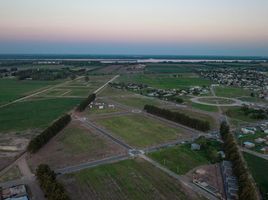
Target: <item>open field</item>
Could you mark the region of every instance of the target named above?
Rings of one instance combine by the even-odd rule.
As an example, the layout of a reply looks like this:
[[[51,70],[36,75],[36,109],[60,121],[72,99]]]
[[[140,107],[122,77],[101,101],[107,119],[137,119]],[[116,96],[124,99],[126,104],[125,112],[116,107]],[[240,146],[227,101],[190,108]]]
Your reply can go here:
[[[216,96],[227,97],[231,98],[231,97],[235,98],[233,97],[249,96],[250,96],[250,91],[242,89],[242,88],[233,87],[221,86],[219,87],[215,87],[215,92]]]
[[[163,149],[149,154],[149,158],[150,157],[161,164],[165,166],[172,171],[178,174],[185,174],[189,171],[194,168],[202,165],[209,164],[209,160],[204,150],[195,151],[191,150],[191,145],[189,144],[183,144],[185,145],[180,145],[173,147]],[[216,150],[216,147],[212,147],[215,148]]]
[[[224,109],[227,116],[235,120],[241,121],[244,122],[249,122],[249,123],[258,121],[258,119],[253,119],[246,115],[244,113],[241,109],[241,107],[234,107],[230,108],[226,108]]]
[[[94,132],[94,130],[90,130],[84,127],[79,123],[77,121],[73,121],[60,133],[54,138],[43,148],[35,154],[31,156],[30,161],[32,168],[36,168],[38,164],[45,163],[49,164],[52,168],[56,169],[61,168],[68,166],[91,161],[93,160],[100,159],[121,153],[125,153],[122,148],[108,140],[102,136]]]
[[[264,200],[267,200],[268,198],[268,175],[267,171],[268,167],[268,161],[266,160],[255,156],[247,153],[244,153],[244,157],[247,162],[249,168],[257,184],[260,189],[263,196]]]
[[[206,105],[196,103],[192,103],[190,104],[193,108],[197,109],[210,112],[218,112],[218,108],[216,106],[212,106]]]
[[[190,63],[191,64],[182,63],[178,64],[162,63],[150,63],[146,65],[145,71],[151,73],[186,73],[193,72],[195,67],[199,67],[204,66],[200,64],[196,64]]]
[[[2,105],[14,100],[25,96],[35,92],[41,89],[60,83],[60,81],[20,81],[16,79],[0,79],[0,105]]]
[[[108,86],[102,90],[99,94],[98,96],[101,97],[114,96],[129,95],[135,95],[135,94],[130,92],[126,90],[117,89],[109,86]]]
[[[143,75],[137,74],[139,75],[125,75],[121,76],[118,80],[118,82],[135,83],[140,83],[145,84],[152,87],[162,89],[182,89],[187,88],[193,86],[209,86],[211,83],[211,81],[201,78],[194,74],[183,74],[182,73],[180,77],[174,77],[171,75]]]
[[[168,199],[190,200],[193,199],[197,200],[202,199],[192,191],[190,191],[178,182],[142,159],[137,159],[133,160],[122,161],[118,163],[100,166],[95,168],[86,170],[73,174],[61,177],[60,180],[64,185],[68,193],[72,199],[88,200],[92,199],[96,200],[113,199],[119,200],[124,199],[138,199],[142,200],[146,199],[150,200],[157,199],[161,200]]]
[[[115,136],[119,137],[127,143],[136,147],[146,147],[150,146],[185,137],[187,137],[187,133],[182,130],[169,127],[163,124],[162,122],[145,117],[141,115],[130,115],[126,116],[115,116],[111,118],[100,119],[96,122],[108,130],[112,132]]]
[[[50,123],[64,113],[67,112],[77,105],[82,99],[72,99],[58,98],[56,99],[41,99],[22,102],[17,103],[0,109],[0,132],[17,131],[21,131],[29,129],[39,128],[43,128],[47,127]]]
[[[139,109],[143,109],[146,104],[150,105],[159,106],[164,105],[164,102],[156,99],[157,98],[153,98],[141,96],[135,96],[131,97],[127,96],[128,97],[114,97],[111,99],[119,103],[123,104],[127,106],[134,107]]]

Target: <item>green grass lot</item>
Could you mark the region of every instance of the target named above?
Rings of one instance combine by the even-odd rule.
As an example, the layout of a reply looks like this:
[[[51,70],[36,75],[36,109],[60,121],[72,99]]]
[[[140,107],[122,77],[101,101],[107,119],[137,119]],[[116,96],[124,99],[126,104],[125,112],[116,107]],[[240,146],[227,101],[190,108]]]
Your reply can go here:
[[[250,96],[250,92],[251,91],[240,88],[236,87],[219,86],[221,87],[215,87],[215,92],[216,96],[227,97],[237,97],[246,96]]]
[[[109,130],[115,135],[121,138],[130,145],[137,147],[145,147],[154,145],[177,139],[186,134],[182,130],[169,127],[158,121],[145,117],[141,115],[130,115],[126,116],[121,116],[103,119],[97,120],[97,122],[108,130]]]
[[[50,124],[54,120],[64,113],[70,110],[78,104],[82,99],[70,99],[58,98],[56,99],[48,99],[28,101],[13,104],[9,106],[0,109],[0,132],[16,131],[20,131],[28,129],[37,128],[44,128]]]
[[[217,98],[218,97],[212,98],[207,98],[203,97],[205,98],[200,99],[201,102],[213,104],[231,104],[235,102],[231,99]]]
[[[261,191],[264,200],[268,200],[268,175],[267,171],[268,167],[268,161],[266,160],[255,156],[247,153],[244,153],[244,157],[247,162],[249,168],[257,184]]]
[[[244,122],[255,122],[259,120],[257,119],[253,119],[246,115],[244,115],[244,113],[241,109],[240,107],[231,107],[227,108],[224,108],[226,115],[232,119]]]
[[[74,174],[65,175],[59,179],[64,185],[71,199],[89,200],[97,199],[102,200],[107,199],[114,200],[121,199],[150,200],[157,199],[162,200],[166,199],[183,200],[201,199],[193,192],[190,194],[185,194],[182,187],[179,182],[173,179],[147,162],[141,159],[137,159],[133,160],[127,160],[112,164],[105,165],[94,168],[81,171]]]
[[[204,105],[196,103],[192,103],[190,104],[193,108],[197,109],[210,112],[218,112],[218,108],[216,106],[212,106]]]
[[[182,76],[177,78],[172,76],[173,75],[147,75],[138,74],[134,75],[127,75],[121,76],[118,80],[118,82],[124,82],[129,83],[127,82],[134,83],[141,83],[146,84],[154,88],[165,89],[182,89],[187,88],[193,86],[209,86],[211,83],[211,81],[195,76],[197,75],[189,74],[181,74]]]
[[[117,89],[109,86],[106,87],[100,92],[98,96],[102,97],[109,96],[116,96],[129,95],[133,95],[135,94],[126,90]]]
[[[16,79],[0,79],[0,105],[2,105],[19,98],[30,94],[34,92],[43,88],[57,84],[61,83],[58,81],[20,81]]]
[[[141,109],[143,109],[146,104],[157,106],[160,106],[164,104],[160,101],[154,98],[152,98],[140,96],[141,97],[113,97],[112,99],[117,102],[123,104],[127,106],[133,107]]]
[[[193,72],[195,67],[200,67],[203,65],[199,64],[192,64],[194,63],[186,64],[182,63],[178,64],[162,63],[150,63],[146,65],[145,71],[149,73],[186,73]]]
[[[189,144],[182,144],[184,145],[180,145],[173,147],[167,148],[151,153],[148,156],[152,158],[154,160],[158,162],[172,171],[178,174],[185,174],[190,171],[190,170],[202,165],[209,164],[209,160],[207,158],[205,151],[201,150],[199,151],[195,151],[191,150],[191,145]],[[215,143],[215,148],[216,150],[218,144]]]
[[[69,154],[73,154],[74,155],[83,153],[88,152],[95,152],[96,150],[105,148],[105,144],[104,140],[102,140],[96,135],[92,134],[87,130],[83,128],[78,126],[74,126],[70,125],[65,129],[64,130],[62,134],[56,139],[61,143],[62,143],[64,148]]]

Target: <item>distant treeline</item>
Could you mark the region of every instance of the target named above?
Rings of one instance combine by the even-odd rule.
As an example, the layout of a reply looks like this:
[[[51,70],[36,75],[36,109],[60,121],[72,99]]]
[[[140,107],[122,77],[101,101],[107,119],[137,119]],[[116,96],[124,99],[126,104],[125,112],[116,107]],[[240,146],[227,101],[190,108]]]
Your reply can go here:
[[[89,104],[95,100],[96,96],[96,94],[92,93],[94,94],[91,94],[85,99],[80,103],[76,109],[76,111],[81,112],[83,112]]]
[[[242,155],[239,150],[239,148],[235,140],[234,136],[230,133],[229,128],[229,127],[226,122],[221,123],[220,132],[222,138],[224,142],[224,145],[223,145],[227,159],[231,161],[233,166],[233,171],[238,180],[239,192],[238,190],[239,199],[244,200],[255,200],[259,199],[257,190],[255,184],[255,183],[249,171]]]
[[[68,114],[66,114],[60,118],[43,131],[43,132],[31,140],[27,148],[27,150],[31,152],[31,153],[35,153],[53,137],[58,133],[65,127],[68,125],[71,120],[71,116]]]
[[[199,119],[192,118],[182,113],[177,112],[173,112],[169,110],[156,107],[156,106],[149,105],[145,105],[143,109],[147,112],[158,116],[184,125],[201,131],[206,131],[210,130],[210,125],[208,121],[199,120]]]
[[[40,165],[39,165],[36,171],[36,173],[37,179],[45,195],[48,200],[70,200],[62,184],[57,181],[56,178],[56,174],[52,171],[48,165],[42,164]]]

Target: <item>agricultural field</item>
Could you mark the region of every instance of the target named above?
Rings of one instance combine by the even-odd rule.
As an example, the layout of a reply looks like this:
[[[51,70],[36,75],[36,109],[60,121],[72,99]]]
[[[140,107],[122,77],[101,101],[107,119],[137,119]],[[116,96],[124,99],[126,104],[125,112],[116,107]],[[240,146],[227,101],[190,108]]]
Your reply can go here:
[[[268,161],[266,160],[255,156],[247,153],[244,153],[244,157],[251,172],[263,196],[263,199],[266,200],[268,199],[268,175],[267,171],[268,167]]]
[[[122,76],[117,80],[118,82],[133,83],[145,84],[154,88],[165,89],[185,89],[194,86],[209,86],[211,83],[211,81],[198,77],[198,75],[193,73],[189,73],[187,74],[179,74],[182,76],[176,77],[175,77],[171,75],[143,75],[139,74],[133,75],[124,75]]]
[[[96,199],[100,200],[109,199],[138,199],[142,200],[145,199],[168,199],[189,200],[196,199],[194,200],[203,199],[195,193],[153,166],[147,162],[141,159],[137,159],[133,160],[127,160],[112,164],[105,165],[79,172],[74,174],[65,175],[59,179],[64,185],[68,193],[72,199],[91,200]]]
[[[80,103],[81,99],[75,98],[71,99],[61,98],[55,99],[44,99],[32,100],[21,102],[16,103],[0,109],[0,133],[12,131],[22,131],[30,129],[42,128],[46,128],[50,123],[64,113],[70,110]]]
[[[219,87],[215,87],[215,92],[216,96],[225,97],[233,98],[237,97],[250,96],[250,91],[240,88],[234,87],[221,86]]]
[[[120,138],[130,145],[141,148],[159,144],[173,140],[179,139],[185,137],[191,137],[191,135],[187,136],[184,130],[172,128],[165,125],[161,122],[141,115],[136,115],[132,115],[122,116],[114,116],[111,118],[97,119],[97,123],[102,126],[106,129],[112,132],[115,136]]]
[[[165,166],[172,171],[180,175],[185,174],[196,167],[203,165],[209,164],[210,162],[206,151],[202,150],[197,151],[191,150],[191,145],[189,144],[185,144],[181,145],[177,145],[177,146],[164,149],[151,153],[148,156],[152,158],[152,159]],[[211,148],[215,149],[215,150],[219,148],[219,144],[215,144],[215,146],[211,146]]]
[[[2,105],[10,102],[21,97],[23,97],[38,91],[42,89],[44,89],[50,86],[52,86],[60,83],[60,81],[20,81],[16,79],[0,79],[0,105]]]
[[[98,159],[102,159],[110,156],[124,153],[124,150],[119,146],[113,143],[97,133],[95,130],[90,130],[84,127],[76,121],[72,121],[65,129],[54,138],[43,148],[38,152],[32,155],[29,161],[32,167],[32,168],[36,168],[39,164],[46,163],[50,165],[53,169],[57,169],[72,165],[73,165]]]

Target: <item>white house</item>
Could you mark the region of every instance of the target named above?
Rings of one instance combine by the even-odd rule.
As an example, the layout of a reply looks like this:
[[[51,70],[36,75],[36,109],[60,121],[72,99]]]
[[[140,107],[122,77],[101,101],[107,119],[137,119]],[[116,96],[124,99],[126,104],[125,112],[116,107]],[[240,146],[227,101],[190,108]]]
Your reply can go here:
[[[255,131],[247,128],[241,128],[241,132],[244,134],[255,134]]]
[[[244,147],[248,148],[252,148],[255,147],[255,144],[251,142],[244,142],[243,145],[244,143]]]

